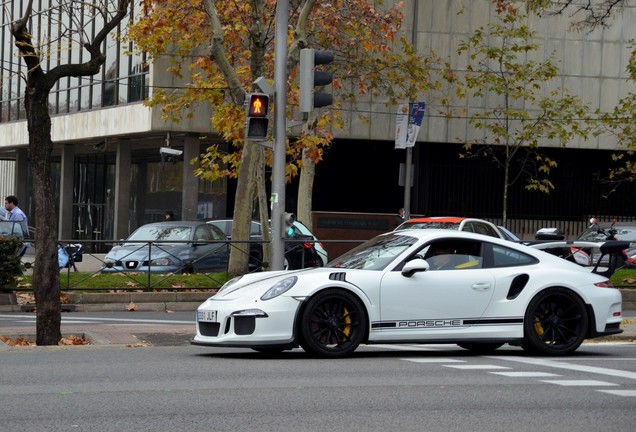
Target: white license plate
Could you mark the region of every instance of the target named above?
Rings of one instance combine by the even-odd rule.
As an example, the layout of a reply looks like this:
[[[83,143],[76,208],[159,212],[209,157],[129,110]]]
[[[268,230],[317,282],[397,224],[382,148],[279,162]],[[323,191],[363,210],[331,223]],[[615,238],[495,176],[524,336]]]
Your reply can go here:
[[[197,320],[200,321],[216,322],[217,320],[217,311],[204,310],[201,310],[197,311]]]

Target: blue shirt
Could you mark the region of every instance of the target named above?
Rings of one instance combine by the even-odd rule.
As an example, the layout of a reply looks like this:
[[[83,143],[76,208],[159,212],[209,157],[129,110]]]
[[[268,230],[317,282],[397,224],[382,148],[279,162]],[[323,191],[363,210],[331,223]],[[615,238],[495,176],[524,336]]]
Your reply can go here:
[[[7,220],[12,221],[19,222],[23,232],[24,237],[27,238],[29,237],[28,222],[26,214],[18,207],[15,207],[12,211],[8,212],[8,216]]]

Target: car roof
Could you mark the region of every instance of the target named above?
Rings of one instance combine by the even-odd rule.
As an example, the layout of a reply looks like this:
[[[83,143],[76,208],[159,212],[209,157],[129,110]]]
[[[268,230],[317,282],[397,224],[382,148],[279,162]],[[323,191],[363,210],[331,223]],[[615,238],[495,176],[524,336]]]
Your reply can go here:
[[[455,239],[469,239],[481,241],[490,241],[505,245],[515,244],[504,239],[497,237],[488,236],[471,232],[454,230],[440,229],[436,228],[430,229],[413,229],[408,228],[398,231],[391,231],[382,235],[406,235],[418,238],[419,239],[430,239],[430,240],[442,238]]]
[[[473,218],[457,217],[453,217],[445,216],[443,217],[425,217],[408,219],[406,222],[441,222],[458,223],[466,219],[471,219]]]
[[[488,236],[471,232],[441,229],[405,229],[398,231],[393,231],[381,235],[402,235],[414,237],[427,242],[437,240],[472,240],[484,243],[497,244],[509,249],[514,249],[533,256],[541,261],[568,262],[568,261],[535,248],[516,242],[512,242],[503,238]],[[575,267],[579,265],[572,263]]]
[[[155,222],[142,225],[139,227],[152,226],[187,226],[192,227],[201,225],[205,225],[205,222],[201,221],[161,221],[159,222]]]

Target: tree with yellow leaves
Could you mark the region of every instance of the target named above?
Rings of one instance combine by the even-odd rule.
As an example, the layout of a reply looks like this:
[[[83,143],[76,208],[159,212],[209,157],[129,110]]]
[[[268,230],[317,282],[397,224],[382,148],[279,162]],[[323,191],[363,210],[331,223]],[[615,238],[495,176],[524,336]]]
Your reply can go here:
[[[222,176],[237,177],[232,239],[248,240],[255,186],[260,196],[261,221],[267,218],[264,185],[256,182],[257,177],[264,179],[264,165],[272,156],[261,147],[244,140],[244,97],[253,89],[252,84],[258,77],[272,78],[273,74],[276,0],[228,1],[198,0],[146,0],[144,12],[131,29],[130,36],[138,48],[155,57],[170,55],[173,62],[169,72],[185,78],[189,83],[184,89],[155,91],[150,104],[163,106],[166,119],[178,120],[194,102],[207,103],[213,108],[212,122],[215,132],[233,146],[229,152],[223,152],[221,146],[213,145],[201,156],[196,174],[211,182]],[[383,1],[351,0],[290,0],[288,27],[288,57],[286,61],[289,93],[287,119],[294,115],[298,102],[297,68],[301,48],[327,49],[334,52],[335,60],[331,66],[335,75],[333,86],[335,105],[312,115],[287,149],[286,178],[301,175],[298,216],[307,223],[310,216],[314,166],[322,159],[324,150],[332,140],[332,131],[343,124],[339,109],[354,109],[359,98],[379,98],[388,105],[416,96],[429,88],[427,57],[418,54],[400,31],[403,18],[403,2],[388,2],[391,6],[386,8]],[[247,269],[247,252],[233,249],[229,269],[230,274],[243,274]]]

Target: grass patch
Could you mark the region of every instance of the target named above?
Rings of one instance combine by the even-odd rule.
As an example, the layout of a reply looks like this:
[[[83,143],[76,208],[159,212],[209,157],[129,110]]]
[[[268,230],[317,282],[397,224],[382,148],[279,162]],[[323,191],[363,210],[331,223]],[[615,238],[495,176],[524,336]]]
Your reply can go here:
[[[61,272],[60,277],[60,289],[65,290],[133,290],[146,289],[150,290],[157,289],[201,289],[220,288],[227,280],[227,275],[223,273],[170,274],[123,273],[105,273]],[[32,290],[32,275],[25,275],[17,278],[17,285],[16,290]]]
[[[66,272],[60,272],[60,286],[62,290],[106,290],[119,289],[123,290],[156,289],[201,289],[220,288],[228,279],[225,273],[168,274],[151,274],[149,278],[147,273],[110,273],[104,274],[100,273]],[[614,286],[624,288],[636,287],[636,269],[629,269],[623,268],[618,270],[612,275],[611,280]],[[17,285],[16,290],[32,290],[32,275],[25,275],[17,278]]]
[[[617,287],[627,288],[631,287],[636,288],[636,269],[620,268],[612,275],[611,280],[612,284]]]

